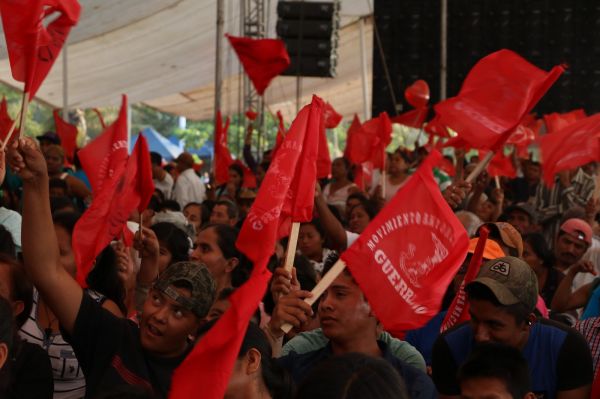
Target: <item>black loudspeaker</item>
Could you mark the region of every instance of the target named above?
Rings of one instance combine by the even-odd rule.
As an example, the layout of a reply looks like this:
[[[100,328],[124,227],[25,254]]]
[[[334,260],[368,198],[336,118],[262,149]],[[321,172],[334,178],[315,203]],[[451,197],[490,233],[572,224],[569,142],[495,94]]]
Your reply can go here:
[[[381,40],[381,47],[390,77],[391,89],[385,73],[384,63],[375,31],[373,37],[373,86],[372,115],[376,116],[384,110],[391,116],[401,113],[410,109],[404,98],[404,90],[416,80],[423,79],[429,84],[432,103],[439,100],[440,30],[440,14],[439,1],[421,0],[375,0],[374,19],[374,26]],[[392,100],[392,91],[396,97],[397,107]],[[438,4],[432,7],[432,3]]]
[[[467,73],[479,59],[492,52],[505,48],[513,50],[535,65],[547,71],[556,65],[563,63],[569,65],[567,70],[533,110],[539,114],[554,112],[564,112],[578,108],[584,108],[588,114],[600,111],[600,3],[594,0],[565,0],[561,1],[535,0],[522,1],[516,0],[492,1],[450,0],[448,4],[447,29],[447,96],[451,97],[457,94]],[[425,79],[430,85],[433,103],[439,100],[440,38],[441,0],[375,0],[375,17],[397,100],[403,101],[403,91],[413,81],[419,78]],[[384,110],[389,112],[393,110],[380,58],[374,39],[373,68],[373,116]]]
[[[279,1],[277,8],[278,18],[276,29],[277,34],[285,43],[291,62],[290,67],[281,75],[294,76],[327,77],[334,77],[336,69],[339,20],[339,11],[337,3],[330,2]]]

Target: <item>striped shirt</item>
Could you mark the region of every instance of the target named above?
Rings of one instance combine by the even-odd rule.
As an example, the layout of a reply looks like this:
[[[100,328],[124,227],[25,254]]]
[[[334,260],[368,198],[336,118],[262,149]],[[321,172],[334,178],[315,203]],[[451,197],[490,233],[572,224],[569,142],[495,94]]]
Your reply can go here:
[[[598,367],[600,364],[600,317],[594,317],[579,321],[575,324],[574,328],[580,332],[584,337],[588,343],[592,355],[594,370],[595,375],[598,371]]]

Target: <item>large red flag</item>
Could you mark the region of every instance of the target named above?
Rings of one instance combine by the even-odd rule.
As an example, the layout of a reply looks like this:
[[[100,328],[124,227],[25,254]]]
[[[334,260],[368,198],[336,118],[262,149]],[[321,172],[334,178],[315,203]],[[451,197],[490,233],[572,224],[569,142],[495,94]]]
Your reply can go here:
[[[256,310],[265,293],[271,274],[266,268],[266,260],[263,260],[258,266],[255,262],[255,268],[249,280],[233,292],[229,299],[231,306],[208,332],[201,338],[192,351],[175,371],[173,375],[169,396],[170,399],[185,399],[197,397],[201,391],[201,397],[207,399],[219,399],[223,398],[249,322]]]
[[[317,178],[320,179],[326,178],[330,175],[331,169],[331,161],[326,133],[325,125],[324,116],[323,116],[319,130],[320,131],[319,138],[318,146],[317,167]]]
[[[546,133],[551,133],[559,131],[570,124],[582,119],[586,117],[585,111],[582,109],[577,109],[563,114],[557,113],[553,113],[542,116],[546,127]]]
[[[33,98],[43,81],[46,77],[63,46],[71,29],[78,21],[81,8],[77,0],[1,0],[0,5],[0,12],[7,45],[8,54],[12,73],[14,79],[25,83],[24,92],[29,93],[29,99]],[[44,24],[44,18],[58,14],[46,27]]]
[[[95,197],[91,205],[78,221],[74,228],[72,245],[77,266],[77,281],[84,287],[86,276],[90,272],[94,258],[116,237],[120,237],[124,227],[133,209],[144,210],[154,190],[152,179],[150,158],[147,144],[144,136],[140,135],[131,155],[127,161],[125,168],[121,170],[120,175],[115,175],[103,184],[102,189]]]
[[[120,176],[126,164],[128,158],[127,137],[127,97],[123,95],[122,100],[121,109],[117,119],[95,139],[78,152],[79,159],[92,187],[92,191],[94,198],[102,190],[105,182],[111,179],[115,176]]]
[[[352,136],[355,134],[363,134],[359,131],[363,128],[359,118],[357,114],[355,114],[352,122],[347,132],[346,143],[343,156],[347,159],[352,163],[358,163],[353,161],[352,156],[353,152],[352,147],[352,143],[353,141]]]
[[[215,181],[218,186],[227,182],[229,177],[229,168],[233,162],[233,160],[229,151],[227,143],[227,133],[230,121],[228,117],[224,126],[222,123],[222,117],[220,112],[218,110],[215,125],[215,143],[214,141],[215,148],[214,152],[215,172]]]
[[[314,198],[314,191],[316,180],[316,163],[319,141],[320,128],[323,115],[323,101],[314,95],[312,102],[301,110],[289,129],[279,149],[273,159],[258,192],[257,196],[248,214],[240,232],[236,245],[250,259],[256,262],[269,257],[273,253],[277,239],[284,233],[280,231],[280,225],[285,223],[309,221],[312,217]],[[260,245],[255,244],[260,241]]]
[[[413,109],[392,118],[391,117],[391,122],[415,128],[422,128],[428,115],[429,110],[430,109],[426,106],[414,109]]]
[[[341,256],[371,305],[377,317],[383,324],[385,330],[394,335],[422,326],[439,311],[445,291],[464,259],[468,248],[467,233],[444,199],[433,177],[432,167],[439,162],[440,152],[434,151],[426,158],[418,169],[387,205],[368,226],[352,246]]]
[[[0,105],[0,141],[4,142],[13,123],[13,121],[8,113],[7,106],[6,98],[4,96]]]
[[[481,266],[486,242],[489,232],[488,227],[482,227],[479,232],[480,235],[473,255],[469,263],[468,269],[456,295],[451,304],[442,323],[441,330],[442,332],[451,327],[462,322],[470,319],[468,309],[469,311],[469,304],[467,300],[465,288],[467,284],[475,279]]]
[[[330,129],[334,128],[338,126],[342,119],[342,115],[341,115],[332,107],[330,103],[326,102],[324,109],[324,118],[325,128]]]
[[[384,111],[377,117],[365,122],[360,129],[357,128],[348,135],[347,142],[347,146],[351,146],[348,150],[348,159],[354,164],[360,164],[369,161],[373,162],[374,168],[383,169],[385,162],[385,150],[391,141],[391,136],[392,128],[390,119]]]
[[[539,137],[539,145],[541,154],[543,170],[543,179],[548,186],[553,186],[555,175],[559,172],[565,170],[572,169],[593,161],[600,161],[600,114],[596,114],[568,125],[559,131]]]
[[[239,58],[243,66],[246,73],[252,82],[258,94],[262,96],[272,79],[280,74],[288,68],[290,64],[290,60],[284,42],[278,39],[256,39],[226,35]]]
[[[531,64],[517,54],[509,50],[500,50],[481,59],[469,72],[457,96],[441,102],[434,106],[440,122],[454,130],[473,147],[496,150],[506,141],[508,132],[512,131],[524,117],[529,112],[564,71],[563,66],[556,66],[549,72],[540,69]]]
[[[61,145],[65,152],[66,157],[69,162],[73,162],[73,160],[77,144],[76,143],[78,132],[77,127],[71,124],[64,121],[59,114],[58,110],[54,110],[53,113],[54,120],[55,122],[56,132],[59,137],[61,141]]]

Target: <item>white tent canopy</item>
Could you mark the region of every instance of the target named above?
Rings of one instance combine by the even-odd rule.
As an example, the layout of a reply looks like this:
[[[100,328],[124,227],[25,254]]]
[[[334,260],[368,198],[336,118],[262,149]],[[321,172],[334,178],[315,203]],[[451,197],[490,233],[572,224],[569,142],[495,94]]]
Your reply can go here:
[[[143,102],[160,110],[194,119],[209,119],[213,116],[216,27],[216,0],[80,0],[82,7],[82,17],[69,38],[67,56],[67,96],[69,108],[89,108],[120,104],[120,93],[127,93],[131,103]],[[372,0],[341,0],[342,27],[338,55],[338,76],[333,79],[303,78],[303,103],[314,93],[331,102],[336,109],[347,118],[356,112],[362,115],[361,56],[358,18],[372,14]],[[226,115],[240,111],[238,96],[239,66],[236,57],[228,43],[224,41],[222,110]],[[268,108],[274,111],[280,108],[287,119],[295,114],[295,77],[277,77],[265,94]],[[60,56],[38,93],[38,99],[60,109],[63,104],[63,63]],[[240,35],[239,0],[225,0],[225,32]],[[12,79],[5,44],[2,40],[0,50],[0,81],[20,89],[23,84]],[[367,21],[365,31],[366,52],[368,63],[368,82],[370,87],[370,60],[372,52],[371,24]],[[269,31],[273,33],[276,20],[276,1],[266,0],[270,10],[268,19]]]

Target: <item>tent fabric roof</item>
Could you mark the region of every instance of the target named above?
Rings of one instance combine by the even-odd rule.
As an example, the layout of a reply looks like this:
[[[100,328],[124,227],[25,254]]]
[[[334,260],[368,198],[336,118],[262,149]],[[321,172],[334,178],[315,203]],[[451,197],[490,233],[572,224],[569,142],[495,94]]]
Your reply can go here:
[[[131,103],[142,102],[161,110],[194,119],[211,119],[213,112],[216,16],[216,0],[80,0],[83,15],[69,38],[67,56],[68,107],[86,108],[118,105],[121,93],[127,93]],[[309,99],[313,91],[330,101],[337,110],[346,116],[362,111],[362,99],[360,81],[360,57],[357,24],[352,24],[358,17],[371,14],[373,0],[342,0],[341,5],[342,25],[338,72],[336,79],[303,79],[303,100]],[[238,94],[239,64],[228,43],[224,41],[223,62],[224,72],[223,112],[227,114],[238,111]],[[275,79],[265,98],[271,110],[280,109],[288,116],[295,112],[295,78],[280,77]],[[63,64],[61,55],[38,93],[38,99],[59,109],[63,103]],[[239,35],[239,0],[225,0],[225,32]],[[23,84],[12,79],[4,40],[0,40],[0,81],[20,89]],[[264,2],[270,5],[268,17],[270,32],[274,31],[277,0]],[[368,59],[372,58],[370,35],[366,40]]]
[[[173,160],[183,152],[183,150],[163,136],[151,127],[146,127],[141,132],[147,140],[148,146],[150,151],[158,153],[168,162]],[[140,134],[133,136],[130,142],[130,151],[132,150]]]

